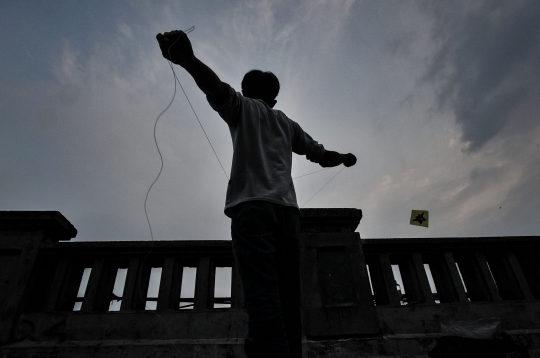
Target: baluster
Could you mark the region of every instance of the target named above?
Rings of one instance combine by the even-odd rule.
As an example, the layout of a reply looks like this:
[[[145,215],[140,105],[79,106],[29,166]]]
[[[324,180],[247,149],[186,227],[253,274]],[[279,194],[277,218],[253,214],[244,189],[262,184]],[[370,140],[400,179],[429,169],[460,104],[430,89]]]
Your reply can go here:
[[[106,270],[105,267],[105,259],[101,257],[96,259],[95,259],[92,268],[84,296],[83,305],[82,303],[81,311],[97,311],[96,307],[97,296],[101,294],[99,284]]]
[[[179,265],[179,260],[173,257],[169,257],[164,260],[162,271],[157,304],[157,310],[161,310],[179,309],[180,293],[182,282],[182,277],[183,267]]]
[[[516,278],[510,265],[508,259],[503,252],[497,252],[495,253],[487,253],[485,256],[489,266],[492,275],[495,280],[498,292],[503,300],[519,300],[524,298],[524,297],[517,283]]]
[[[80,262],[79,259],[71,259],[68,264],[68,268],[63,280],[61,289],[56,304],[56,310],[61,311],[73,311],[74,305],[81,282],[84,271],[87,266],[84,262]]]
[[[135,291],[134,297],[132,303],[132,308],[136,310],[145,310],[146,306],[146,301],[148,290],[149,283],[152,267],[153,266],[150,258],[145,259],[139,266],[138,275],[138,279],[136,280]]]
[[[496,285],[492,276],[486,260],[484,254],[478,251],[475,256],[480,268],[482,274],[487,285],[488,291],[493,301],[501,301],[502,299],[497,289]]]
[[[51,287],[44,307],[44,311],[47,312],[54,311],[56,308],[57,302],[61,293],[62,285],[68,269],[69,261],[66,257],[58,261],[51,285]]]
[[[501,298],[496,288],[495,283],[491,275],[483,253],[474,253],[472,254],[455,254],[454,256],[457,261],[471,301],[501,301]]]
[[[452,279],[453,285],[457,292],[458,296],[458,302],[463,303],[470,303],[466,293],[464,285],[457,267],[456,262],[452,253],[446,252],[444,255],[444,260]]]
[[[400,257],[398,263],[407,296],[408,303],[424,303],[433,304],[434,302],[433,296],[431,292],[421,256],[419,253],[412,253],[412,254]]]
[[[466,303],[468,302],[467,296],[453,257],[451,253],[447,252],[442,254],[437,254],[429,257],[429,265],[441,304],[442,303],[461,302]]]
[[[464,284],[462,280],[456,264],[456,262],[452,254],[447,252],[448,253],[444,253],[444,259],[447,267],[452,278],[453,285],[457,291],[458,297],[458,302],[465,303],[469,303],[469,300],[467,296],[467,292],[465,290]]]
[[[388,254],[382,254],[378,255],[365,256],[368,263],[371,277],[371,281],[373,288],[376,304],[377,306],[382,305],[399,306],[400,302],[397,290],[396,283],[392,270],[390,260]]]
[[[215,280],[215,268],[210,258],[211,257],[200,257],[197,267],[194,300],[194,310],[205,310],[213,307],[214,290]]]
[[[534,298],[532,299],[540,299],[540,252],[533,251],[521,252],[517,253],[518,260],[523,273]]]
[[[412,260],[420,288],[423,299],[422,300],[424,303],[431,304],[435,303],[427,275],[424,265],[422,257],[420,253],[412,253]]]
[[[143,263],[143,259],[135,257],[130,259],[121,306],[121,311],[136,309],[144,309],[147,293],[151,268],[147,259],[144,263],[145,268],[141,267]]]
[[[524,274],[520,265],[514,252],[510,251],[506,253],[509,266],[512,271],[520,290],[523,295],[523,298],[527,300],[534,300],[534,296],[528,284]]]
[[[111,303],[112,296],[120,262],[115,260],[105,260],[99,285],[99,287],[95,303],[94,304],[94,311],[108,311]]]

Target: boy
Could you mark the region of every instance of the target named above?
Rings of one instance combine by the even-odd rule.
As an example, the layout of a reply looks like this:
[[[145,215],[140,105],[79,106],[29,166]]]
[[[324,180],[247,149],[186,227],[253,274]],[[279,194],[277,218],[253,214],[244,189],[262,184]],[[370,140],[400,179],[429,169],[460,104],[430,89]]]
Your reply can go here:
[[[235,260],[242,285],[244,302],[249,318],[248,333],[245,339],[244,350],[249,358],[269,357],[276,358],[301,357],[300,289],[298,255],[298,240],[300,232],[299,212],[291,172],[293,151],[324,167],[331,167],[343,164],[349,168],[357,162],[353,154],[342,154],[326,150],[281,111],[273,109],[279,90],[279,81],[273,73],[253,70],[246,74],[242,82],[242,95],[220,80],[218,76],[195,56],[187,35],[179,30],[156,35],[164,58],[184,68],[194,79],[199,88],[206,94],[209,103],[228,124],[233,142],[233,160],[226,198],[225,214],[231,218],[231,230]]]

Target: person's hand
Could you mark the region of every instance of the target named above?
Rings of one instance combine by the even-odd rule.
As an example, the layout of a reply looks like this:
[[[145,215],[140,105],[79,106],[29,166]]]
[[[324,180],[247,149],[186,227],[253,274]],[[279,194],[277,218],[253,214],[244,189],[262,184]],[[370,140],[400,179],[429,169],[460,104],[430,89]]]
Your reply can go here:
[[[160,47],[163,57],[176,64],[182,66],[189,65],[195,58],[192,47],[187,35],[183,31],[175,30],[176,31],[166,32],[163,34],[159,33],[156,37]]]
[[[346,167],[350,167],[356,164],[357,160],[357,159],[353,154],[349,153],[347,154],[342,154],[343,162],[344,166]]]

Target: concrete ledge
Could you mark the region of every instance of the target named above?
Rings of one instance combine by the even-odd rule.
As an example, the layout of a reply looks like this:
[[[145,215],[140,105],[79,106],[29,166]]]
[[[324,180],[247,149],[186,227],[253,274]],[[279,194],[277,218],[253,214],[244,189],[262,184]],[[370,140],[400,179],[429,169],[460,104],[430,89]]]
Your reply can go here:
[[[45,342],[25,341],[14,343],[0,347],[0,357],[49,357],[62,358],[75,357],[102,358],[131,357],[137,358],[156,357],[198,358],[207,357],[246,358],[243,349],[243,339],[183,339],[161,340],[137,340],[79,341]],[[345,358],[428,358],[427,353],[437,344],[437,337],[426,337],[420,336],[407,338],[394,336],[390,339],[373,338],[357,339],[346,339],[322,341],[303,341],[304,358],[334,357]],[[531,358],[540,358],[540,349],[531,347],[529,351]],[[531,343],[538,342],[540,335],[527,336]],[[527,343],[518,337],[512,339],[517,343]]]
[[[48,342],[61,341],[97,341],[101,342],[125,340],[130,342],[143,341],[148,342],[165,338],[172,339],[206,341],[210,339],[239,339],[245,337],[247,326],[247,315],[245,311],[233,309],[200,311],[186,310],[167,312],[143,311],[121,312],[64,312],[42,313],[28,313],[21,315],[15,336],[15,340],[20,341]]]
[[[46,237],[50,240],[56,242],[69,240],[77,235],[77,230],[60,212],[56,211],[0,211],[0,232],[13,231],[19,232],[24,231],[32,231],[43,230]]]
[[[383,324],[382,329],[385,335],[395,335],[416,333],[425,334],[440,332],[440,322],[474,320],[487,317],[500,317],[502,322],[501,330],[510,332],[517,330],[534,330],[540,327],[538,312],[540,312],[540,301],[503,301],[501,302],[475,302],[468,304],[455,303],[451,304],[419,305],[409,305],[393,307],[389,306],[376,306],[377,311]]]
[[[302,232],[310,233],[329,232],[354,232],[358,226],[362,217],[362,212],[360,209],[348,208],[314,208],[312,209],[300,209],[300,219],[302,227]]]
[[[0,356],[15,358],[39,357],[70,358],[78,357],[91,358],[115,358],[119,357],[142,358],[152,357],[159,358],[193,358],[212,357],[245,358],[243,350],[243,339],[182,340],[174,340],[131,341],[123,340],[99,341],[76,341],[52,342],[37,342],[27,341],[15,343],[0,347]]]

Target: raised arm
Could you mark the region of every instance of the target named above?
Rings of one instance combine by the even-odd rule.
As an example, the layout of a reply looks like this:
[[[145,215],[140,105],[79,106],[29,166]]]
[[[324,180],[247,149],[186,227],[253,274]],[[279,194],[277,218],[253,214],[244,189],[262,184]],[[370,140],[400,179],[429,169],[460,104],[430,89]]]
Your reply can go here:
[[[159,44],[163,57],[175,64],[182,66],[194,79],[198,87],[208,96],[217,102],[225,96],[223,83],[215,73],[195,56],[190,42],[186,34],[182,31],[177,30],[162,34],[158,34],[156,38]]]

